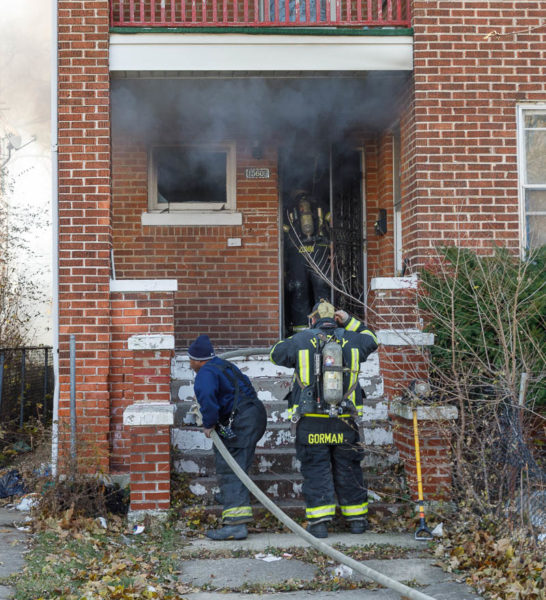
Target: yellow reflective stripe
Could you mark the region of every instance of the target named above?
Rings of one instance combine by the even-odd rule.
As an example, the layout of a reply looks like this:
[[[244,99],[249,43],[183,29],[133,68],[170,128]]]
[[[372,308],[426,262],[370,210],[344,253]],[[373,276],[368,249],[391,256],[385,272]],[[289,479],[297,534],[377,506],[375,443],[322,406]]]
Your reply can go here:
[[[275,344],[272,348],[270,352],[269,357],[270,361],[274,364],[276,364],[272,357],[272,355],[275,349],[283,340],[281,340]]]
[[[288,417],[291,419],[294,414],[298,410],[299,406],[298,404],[294,404],[293,406],[288,408]]]
[[[367,514],[368,510],[368,502],[364,502],[364,503],[356,505],[346,506],[340,506],[341,511],[343,515],[347,517],[350,516],[358,516],[362,515]]]
[[[318,518],[327,516],[331,516],[335,515],[335,505],[325,505],[317,507],[311,508],[306,508],[306,517],[311,519],[314,518]]]
[[[378,345],[378,339],[377,337],[372,331],[368,330],[364,330],[360,333],[362,334],[366,334],[371,336],[376,344]]]
[[[349,389],[356,383],[358,378],[360,361],[359,360],[359,352],[358,348],[351,348],[351,363],[350,372]],[[356,407],[355,398],[355,394],[356,390],[353,391],[348,398]]]
[[[349,331],[356,331],[360,325],[360,320],[359,322],[356,318],[352,317],[349,322],[347,326],[345,326],[345,329]]]
[[[349,418],[353,415],[349,414],[343,414],[339,415],[331,416],[327,414],[306,413],[305,414],[304,412],[304,416],[308,417],[329,418]]]
[[[297,325],[299,326],[294,326],[293,329],[296,332],[298,332],[306,330],[308,327],[305,325]]]
[[[244,506],[242,507],[236,507],[227,509],[222,512],[222,518],[239,517],[252,517],[252,508],[249,506]]]
[[[302,386],[308,386],[310,383],[310,375],[309,354],[309,350],[300,350],[298,353],[299,375]]]

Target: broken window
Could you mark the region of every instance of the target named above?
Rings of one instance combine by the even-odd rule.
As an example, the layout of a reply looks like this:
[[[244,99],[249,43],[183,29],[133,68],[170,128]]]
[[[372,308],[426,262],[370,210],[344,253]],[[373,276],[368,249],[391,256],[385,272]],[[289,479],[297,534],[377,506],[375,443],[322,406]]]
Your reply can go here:
[[[524,248],[533,249],[546,244],[546,105],[531,107],[520,106],[519,131],[519,169],[524,228],[523,235]]]
[[[163,211],[178,210],[235,210],[235,150],[233,144],[166,146],[153,147],[150,153],[149,191],[150,209]]]

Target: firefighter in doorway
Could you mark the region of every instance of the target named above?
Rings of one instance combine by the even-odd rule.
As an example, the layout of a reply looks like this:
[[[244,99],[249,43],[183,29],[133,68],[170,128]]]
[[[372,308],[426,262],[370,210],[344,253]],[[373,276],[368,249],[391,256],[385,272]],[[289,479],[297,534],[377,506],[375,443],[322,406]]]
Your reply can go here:
[[[327,524],[335,515],[337,497],[342,514],[348,522],[352,533],[363,533],[367,528],[367,492],[360,463],[363,457],[357,421],[363,410],[363,394],[358,381],[360,365],[378,347],[376,335],[356,318],[352,318],[344,311],[336,311],[329,302],[321,300],[310,313],[311,328],[278,342],[271,350],[270,359],[275,364],[294,368],[293,384],[288,397],[289,415],[296,426],[296,454],[301,463],[301,471],[304,478],[303,488],[309,532],[320,539],[328,536]]]
[[[285,284],[287,321],[293,333],[307,329],[307,316],[312,306],[322,298],[330,298],[330,287],[329,282],[331,270],[330,261],[329,214],[306,190],[300,189],[291,193],[291,206],[287,209],[283,230],[285,235],[284,246]]]
[[[215,356],[213,347],[207,335],[200,335],[189,347],[190,366],[196,373],[194,389],[201,413],[205,436],[209,437],[213,429],[217,431],[229,452],[244,471],[248,472],[253,460],[257,442],[264,434],[266,427],[266,412],[249,379],[234,364]],[[248,534],[246,523],[252,521],[252,512],[248,490],[235,474],[214,446],[216,471],[220,486],[220,500],[223,505],[223,528],[207,531],[206,536],[214,540],[245,539]]]

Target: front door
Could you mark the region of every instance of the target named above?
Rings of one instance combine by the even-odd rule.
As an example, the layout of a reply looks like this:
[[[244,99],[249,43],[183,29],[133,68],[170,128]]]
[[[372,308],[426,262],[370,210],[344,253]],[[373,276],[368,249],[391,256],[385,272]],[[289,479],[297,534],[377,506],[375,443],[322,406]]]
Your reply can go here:
[[[279,154],[279,180],[281,204],[282,238],[283,334],[288,335],[308,326],[307,316],[315,303],[324,298],[353,314],[364,317],[364,264],[361,153],[340,144],[319,143],[313,145],[282,148]]]

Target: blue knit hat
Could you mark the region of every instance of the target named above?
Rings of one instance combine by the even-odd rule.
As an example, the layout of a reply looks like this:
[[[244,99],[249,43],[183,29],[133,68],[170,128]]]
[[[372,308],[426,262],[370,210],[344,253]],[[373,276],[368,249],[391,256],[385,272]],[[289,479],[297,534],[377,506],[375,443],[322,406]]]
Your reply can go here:
[[[207,334],[203,334],[198,336],[194,342],[189,346],[188,353],[190,358],[195,360],[202,361],[209,360],[215,356],[214,350],[209,338]]]

